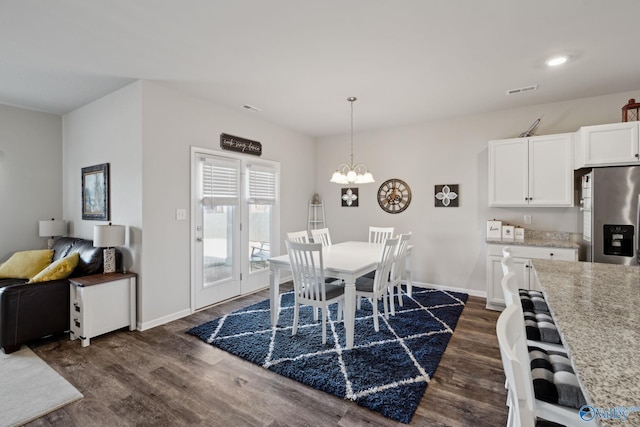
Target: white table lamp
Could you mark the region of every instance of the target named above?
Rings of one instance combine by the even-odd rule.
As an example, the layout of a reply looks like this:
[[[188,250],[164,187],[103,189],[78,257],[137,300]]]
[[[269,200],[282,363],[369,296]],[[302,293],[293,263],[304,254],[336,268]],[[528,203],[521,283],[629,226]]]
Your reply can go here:
[[[103,252],[104,264],[104,273],[108,273],[115,272],[116,268],[115,250],[114,246],[121,246],[125,244],[125,226],[121,225],[113,225],[110,223],[107,225],[98,225],[94,226],[94,247],[100,247],[105,248]]]
[[[66,234],[66,222],[63,220],[56,220],[53,218],[50,220],[39,220],[39,237],[48,237],[48,249],[52,248],[55,237],[60,236]]]

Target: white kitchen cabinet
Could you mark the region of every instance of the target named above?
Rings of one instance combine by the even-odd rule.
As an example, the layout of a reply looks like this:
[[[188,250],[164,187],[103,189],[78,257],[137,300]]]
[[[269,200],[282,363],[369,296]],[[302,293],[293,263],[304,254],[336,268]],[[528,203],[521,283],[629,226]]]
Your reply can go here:
[[[578,169],[582,167],[597,166],[631,165],[640,163],[640,145],[639,136],[640,124],[636,122],[623,122],[619,123],[581,127],[577,133],[575,144],[575,161],[574,168]]]
[[[529,206],[560,207],[573,206],[573,133],[490,141],[488,145],[489,162],[489,207]]]
[[[487,269],[487,308],[495,310],[502,310],[505,306],[501,284],[503,273],[501,263],[502,256],[502,251],[505,246],[509,246],[514,263],[514,267],[520,288],[540,290],[539,286],[536,281],[534,272],[532,270],[532,259],[549,259],[567,261],[578,261],[578,249],[566,248],[512,245],[506,243],[504,244],[488,244]]]

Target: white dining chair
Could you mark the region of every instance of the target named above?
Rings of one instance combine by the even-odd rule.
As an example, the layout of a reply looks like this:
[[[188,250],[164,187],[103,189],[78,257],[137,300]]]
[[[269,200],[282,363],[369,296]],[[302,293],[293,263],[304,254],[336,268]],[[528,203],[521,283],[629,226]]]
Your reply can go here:
[[[389,302],[391,315],[395,315],[395,309],[394,294],[397,295],[399,307],[403,307],[402,292],[402,284],[406,275],[406,256],[410,238],[411,238],[411,232],[400,235],[394,260],[388,282],[389,298]]]
[[[388,290],[388,280],[393,262],[395,258],[396,249],[399,241],[398,237],[394,238],[390,238],[385,241],[380,260],[377,264],[375,272],[374,279],[364,276],[356,278],[356,298],[359,303],[359,298],[366,298],[370,299],[373,310],[374,331],[379,332],[378,309],[378,300],[382,299],[385,318],[388,319],[389,315],[387,300]]]
[[[577,426],[589,423],[581,419],[578,409],[584,399],[575,375],[569,371],[559,371],[555,373],[545,368],[546,375],[536,366],[536,381],[541,385],[543,380],[546,387],[554,387],[558,393],[558,399],[571,401],[574,407],[553,403],[536,398],[536,390],[534,386],[531,359],[540,357],[541,352],[537,350],[529,350],[527,346],[521,307],[517,304],[512,304],[505,309],[499,317],[496,326],[496,331],[504,370],[508,387],[508,400],[509,412],[507,426],[535,427],[537,418],[569,426]],[[566,355],[551,356],[548,366],[552,367],[557,363],[563,364],[570,363]],[[553,378],[558,384],[552,383],[548,378]]]
[[[529,309],[523,310],[523,317],[527,339],[527,345],[541,347],[548,350],[566,352],[565,348],[561,341],[556,325],[549,313],[542,312],[538,312]],[[517,304],[522,308],[522,303],[520,297],[520,293],[514,272],[510,272],[503,277],[501,284],[506,306]]]
[[[322,247],[321,243],[301,243],[285,240],[292,269],[295,295],[292,335],[296,335],[299,321],[299,311],[300,305],[311,305],[315,317],[316,307],[322,311],[322,343],[326,344],[326,326],[329,305],[338,302],[337,321],[343,316],[344,294],[344,286],[325,283]]]
[[[297,232],[288,232],[287,235],[288,240],[292,242],[303,243],[309,243],[309,239],[307,231],[299,231]]]
[[[368,241],[371,243],[384,243],[386,239],[391,238],[394,232],[394,227],[379,227],[369,226],[369,236]]]
[[[315,229],[311,230],[312,237],[314,243],[321,243],[323,247],[327,247],[332,245],[330,234],[328,228],[322,228],[320,229]],[[327,283],[333,283],[335,284],[342,283],[344,282],[340,279],[332,277],[326,277],[325,279]]]
[[[511,272],[515,272],[514,267],[514,262],[512,256],[509,254],[505,254],[501,260],[501,265],[503,273],[503,277],[504,276]]]
[[[311,232],[314,243],[320,243],[324,246],[331,246],[332,244],[330,233],[328,228],[323,228],[319,229],[312,229]]]

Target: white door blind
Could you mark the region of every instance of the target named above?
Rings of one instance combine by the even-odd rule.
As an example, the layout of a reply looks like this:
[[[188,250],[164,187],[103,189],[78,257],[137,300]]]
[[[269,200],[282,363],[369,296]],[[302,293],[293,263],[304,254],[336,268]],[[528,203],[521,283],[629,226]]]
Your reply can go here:
[[[202,157],[203,174],[202,191],[202,201],[205,206],[221,206],[238,205],[240,198],[240,168],[236,161],[207,157]]]
[[[276,172],[274,168],[271,168],[260,165],[249,164],[247,167],[248,173],[248,188],[249,186],[248,202],[252,204],[273,205],[276,203]]]

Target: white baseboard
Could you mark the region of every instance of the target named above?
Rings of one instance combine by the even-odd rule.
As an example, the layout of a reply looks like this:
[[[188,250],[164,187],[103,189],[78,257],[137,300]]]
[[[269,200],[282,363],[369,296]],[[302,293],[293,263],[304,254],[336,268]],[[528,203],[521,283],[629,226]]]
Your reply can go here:
[[[487,295],[487,291],[480,291],[471,289],[457,288],[452,287],[427,283],[413,281],[413,286],[416,287],[430,288],[434,289],[451,291],[458,292],[466,293],[473,296],[484,298],[486,299]]]
[[[138,330],[143,331],[153,328],[190,315],[193,314],[189,308],[151,321],[137,324]],[[458,288],[414,281],[413,284],[414,287],[430,288],[435,289],[466,293],[473,296],[484,298],[486,299],[486,291],[481,291],[469,289]],[[289,277],[287,278],[281,278],[280,283],[281,284],[293,279]],[[242,296],[262,290],[261,288],[243,295]]]
[[[191,309],[186,309],[153,320],[148,322],[138,323],[137,326],[138,330],[143,331],[156,327],[187,316],[192,314]]]

